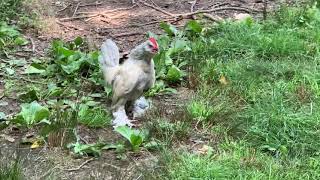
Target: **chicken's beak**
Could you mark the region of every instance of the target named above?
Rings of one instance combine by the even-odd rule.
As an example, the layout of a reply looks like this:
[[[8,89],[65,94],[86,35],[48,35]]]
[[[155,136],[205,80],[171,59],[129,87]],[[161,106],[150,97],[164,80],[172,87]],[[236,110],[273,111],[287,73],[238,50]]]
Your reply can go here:
[[[152,53],[156,54],[156,52],[157,54],[159,49],[158,48],[153,48],[152,51]]]

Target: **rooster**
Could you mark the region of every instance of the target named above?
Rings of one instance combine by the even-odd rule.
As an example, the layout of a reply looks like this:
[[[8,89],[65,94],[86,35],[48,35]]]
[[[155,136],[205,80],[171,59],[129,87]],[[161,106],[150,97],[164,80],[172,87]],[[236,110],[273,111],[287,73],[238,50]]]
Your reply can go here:
[[[127,114],[130,110],[126,108],[126,106],[130,107],[134,106],[136,100],[142,96],[143,92],[149,89],[154,85],[155,81],[155,74],[153,57],[157,54],[159,50],[158,45],[156,39],[151,37],[146,41],[134,48],[130,53],[127,60],[125,60],[121,65],[119,62],[120,57],[119,53],[119,49],[113,41],[109,39],[104,42],[101,47],[101,55],[99,58],[105,81],[112,86],[113,92],[111,109],[114,117],[113,123],[115,127],[120,126],[126,125],[133,126],[133,121],[128,118]]]

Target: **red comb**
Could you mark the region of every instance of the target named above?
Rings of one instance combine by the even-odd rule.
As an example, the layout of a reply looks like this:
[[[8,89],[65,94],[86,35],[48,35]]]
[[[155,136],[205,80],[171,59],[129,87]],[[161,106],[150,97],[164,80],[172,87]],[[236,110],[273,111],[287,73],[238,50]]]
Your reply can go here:
[[[151,37],[150,39],[149,37],[149,40],[153,45],[155,48],[158,48],[158,46],[157,42],[155,38]]]

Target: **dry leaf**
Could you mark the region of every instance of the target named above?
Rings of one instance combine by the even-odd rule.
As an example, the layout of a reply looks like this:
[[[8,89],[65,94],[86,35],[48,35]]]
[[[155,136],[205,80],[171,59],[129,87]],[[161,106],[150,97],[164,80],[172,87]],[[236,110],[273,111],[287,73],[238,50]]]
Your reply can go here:
[[[204,155],[206,155],[212,152],[212,147],[211,147],[207,145],[203,145],[203,147],[198,150],[198,153]]]
[[[12,143],[16,140],[12,137],[4,134],[1,134],[0,136],[6,140]]]
[[[3,96],[4,97],[5,92],[4,89],[0,89],[0,98],[1,100]]]
[[[227,85],[228,83],[228,82],[225,77],[225,76],[222,75],[219,80],[220,83],[224,85]]]
[[[41,144],[40,140],[37,140],[33,142],[31,146],[31,149],[39,148],[40,146],[40,142]]]

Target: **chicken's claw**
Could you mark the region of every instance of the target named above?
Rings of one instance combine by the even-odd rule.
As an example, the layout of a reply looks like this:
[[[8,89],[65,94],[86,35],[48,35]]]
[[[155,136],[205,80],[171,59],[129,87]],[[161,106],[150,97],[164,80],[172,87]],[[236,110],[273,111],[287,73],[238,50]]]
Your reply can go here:
[[[112,123],[114,128],[118,127],[119,126],[124,126],[128,125],[130,127],[136,126],[132,123],[136,121],[137,120],[130,120],[126,114],[125,111],[116,111],[118,112],[114,112],[113,115],[115,118]]]

